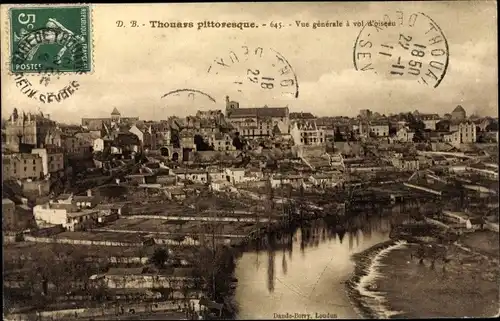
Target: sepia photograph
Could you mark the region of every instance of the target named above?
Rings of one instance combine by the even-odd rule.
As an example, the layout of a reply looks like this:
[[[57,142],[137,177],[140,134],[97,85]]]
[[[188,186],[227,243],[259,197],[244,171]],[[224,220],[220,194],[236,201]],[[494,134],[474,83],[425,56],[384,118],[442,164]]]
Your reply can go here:
[[[4,4],[0,6],[1,44],[2,224],[3,246],[3,319],[9,321],[186,320],[231,320],[500,318],[498,59],[497,1],[413,1],[243,2]]]

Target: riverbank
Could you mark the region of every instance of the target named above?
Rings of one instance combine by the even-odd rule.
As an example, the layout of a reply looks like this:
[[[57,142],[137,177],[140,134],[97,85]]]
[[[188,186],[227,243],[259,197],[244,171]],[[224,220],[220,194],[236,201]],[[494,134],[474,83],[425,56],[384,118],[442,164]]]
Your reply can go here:
[[[362,316],[368,318],[393,318],[468,317],[489,317],[499,314],[499,280],[498,251],[492,255],[486,255],[475,250],[458,245],[447,245],[444,249],[444,259],[438,259],[432,260],[430,256],[424,258],[422,264],[417,256],[419,245],[415,244],[404,244],[390,241],[377,245],[359,254],[353,256],[356,266],[354,275],[346,284],[352,302]]]
[[[391,240],[373,246],[363,252],[352,255],[352,259],[355,264],[354,272],[350,278],[345,283],[347,292],[352,304],[356,311],[361,317],[369,319],[384,318],[384,315],[389,315],[393,313],[385,308],[385,299],[381,294],[374,291],[376,286],[375,281],[380,274],[380,259],[396,247],[404,246],[403,244]]]

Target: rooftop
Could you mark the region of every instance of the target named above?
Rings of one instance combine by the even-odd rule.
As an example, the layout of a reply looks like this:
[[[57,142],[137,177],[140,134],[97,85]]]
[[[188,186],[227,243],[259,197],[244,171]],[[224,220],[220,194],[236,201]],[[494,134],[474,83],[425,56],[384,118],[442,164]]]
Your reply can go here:
[[[262,108],[239,108],[231,110],[231,111],[228,117],[231,118],[235,118],[258,117],[287,117],[288,111],[288,107],[271,107],[265,106]]]
[[[71,218],[75,218],[83,216],[97,213],[97,211],[93,209],[89,209],[91,210],[82,210],[75,212],[71,212],[67,213],[67,216]]]

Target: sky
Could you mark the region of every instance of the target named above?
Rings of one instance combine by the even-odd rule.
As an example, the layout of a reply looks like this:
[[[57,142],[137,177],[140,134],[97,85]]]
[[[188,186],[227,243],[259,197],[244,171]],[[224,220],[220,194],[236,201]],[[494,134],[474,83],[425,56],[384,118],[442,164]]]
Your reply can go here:
[[[498,116],[497,21],[496,1],[446,2],[420,1],[416,2],[282,3],[109,4],[92,4],[93,73],[83,75],[69,74],[51,78],[47,86],[40,82],[41,75],[25,75],[38,92],[56,92],[72,81],[78,81],[78,90],[70,97],[60,102],[43,103],[22,93],[9,69],[9,49],[8,6],[1,6],[2,22],[2,117],[8,117],[14,108],[27,111],[41,111],[57,121],[76,123],[83,117],[108,117],[115,106],[125,116],[137,116],[143,119],[164,119],[173,115],[183,116],[195,114],[197,110],[225,109],[225,96],[240,103],[240,107],[288,106],[291,112],[310,112],[318,116],[335,115],[356,116],[362,108],[385,114],[417,110],[422,113],[449,113],[460,103],[469,114]],[[398,21],[398,11],[403,11],[405,19],[412,14],[422,12],[437,24],[447,40],[449,56],[447,71],[437,88],[417,83],[416,79],[388,77],[388,64],[375,64],[377,73],[355,70],[353,60],[353,52],[361,27],[345,26],[346,21],[382,20],[386,14],[392,21]],[[197,23],[205,21],[254,22],[260,27],[251,29],[197,29]],[[426,29],[411,29],[405,25],[394,27],[379,37],[397,45],[397,34],[404,32],[414,33],[414,38],[424,42]],[[167,22],[194,22],[194,28],[151,28],[149,20]],[[296,21],[312,22],[343,21],[345,27],[296,27]],[[232,50],[240,60],[227,68],[217,64],[221,57],[228,66]],[[273,90],[262,88],[262,77],[274,78]],[[298,82],[298,98],[294,86],[282,87],[279,82]],[[292,69],[283,77],[279,68],[285,66],[284,59]],[[255,52],[256,48],[262,48],[263,56],[243,54]],[[271,28],[271,22],[282,22],[282,28]],[[136,20],[140,27],[130,28],[130,20]],[[180,89],[188,89],[196,91],[180,91],[162,98],[166,94]],[[260,83],[251,82],[257,70]],[[117,20],[123,20],[126,27],[117,27]],[[274,52],[278,52],[283,59],[278,60]]]

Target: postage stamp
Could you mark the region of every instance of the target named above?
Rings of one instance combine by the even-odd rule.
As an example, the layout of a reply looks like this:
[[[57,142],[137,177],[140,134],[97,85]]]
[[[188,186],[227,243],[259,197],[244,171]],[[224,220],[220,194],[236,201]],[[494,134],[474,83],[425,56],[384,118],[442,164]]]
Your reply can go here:
[[[209,67],[207,73],[216,75],[232,73],[237,75],[232,84],[238,93],[243,91],[250,86],[254,88],[258,88],[268,93],[271,92],[277,96],[296,98],[299,96],[299,86],[296,73],[289,62],[282,54],[275,50],[270,48],[242,46],[237,50],[233,50],[223,57],[217,57]]]
[[[78,6],[24,7],[10,8],[10,39],[11,43],[10,50],[10,70],[14,73],[38,73],[47,72],[70,73],[83,73],[90,72],[92,68],[92,42],[90,12],[90,6],[82,5]]]
[[[384,19],[385,23],[364,26],[358,35],[354,45],[353,56],[354,66],[356,70],[364,72],[373,72],[377,74],[384,74],[390,78],[412,79],[420,84],[436,88],[446,75],[449,59],[449,48],[447,39],[438,24],[429,16],[421,12],[408,15],[401,11],[396,11],[396,15],[392,17],[385,15]]]

